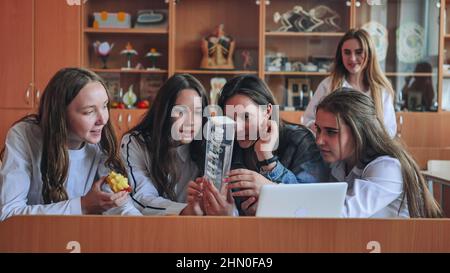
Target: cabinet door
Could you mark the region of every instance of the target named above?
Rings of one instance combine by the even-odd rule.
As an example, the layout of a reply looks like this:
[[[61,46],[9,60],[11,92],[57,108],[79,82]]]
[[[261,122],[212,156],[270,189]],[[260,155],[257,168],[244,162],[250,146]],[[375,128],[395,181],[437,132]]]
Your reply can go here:
[[[31,111],[29,110],[5,109],[0,109],[0,115],[1,119],[0,126],[0,150],[3,149],[5,141],[6,136],[8,131],[12,125],[14,123],[21,118],[28,114],[31,114]]]
[[[146,110],[144,109],[127,110],[119,109],[112,109],[110,113],[110,119],[114,127],[115,131],[118,141],[121,141],[122,136],[136,125],[142,118],[144,114],[145,116]]]
[[[280,114],[280,120],[295,124],[302,124],[302,117],[304,113],[303,111],[281,111]]]
[[[146,112],[146,110],[138,109],[134,110],[131,110],[127,112],[126,117],[127,130],[130,130],[139,123]]]
[[[0,3],[0,9],[1,13],[0,20],[0,32],[3,38],[0,44],[1,59],[0,64],[0,81],[2,84],[2,89],[0,92],[0,108],[31,108],[33,104],[32,97],[33,85],[32,87],[33,79],[33,0],[2,0]]]
[[[126,115],[128,111],[124,110],[116,109],[112,109],[110,112],[110,120],[114,127],[116,136],[119,142],[120,142],[123,135],[128,129],[126,122]]]
[[[68,5],[66,1],[54,0],[40,0],[35,2],[36,7],[35,34],[35,78],[36,87],[35,99],[37,105],[43,90],[53,75],[60,69],[64,67],[79,67],[81,62],[80,53],[81,55],[81,10],[80,6],[74,5]]]

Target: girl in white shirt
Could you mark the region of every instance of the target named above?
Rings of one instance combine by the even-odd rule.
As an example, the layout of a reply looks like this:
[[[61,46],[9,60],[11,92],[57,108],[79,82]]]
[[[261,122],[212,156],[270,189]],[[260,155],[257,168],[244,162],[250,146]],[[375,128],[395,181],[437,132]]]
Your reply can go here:
[[[139,124],[123,137],[121,146],[122,156],[129,174],[129,181],[134,189],[131,195],[137,208],[145,215],[166,214],[204,214],[199,208],[199,202],[187,202],[187,186],[190,181],[203,174],[204,150],[201,139],[202,127],[206,120],[203,116],[203,110],[208,104],[208,99],[204,88],[200,82],[192,76],[187,74],[180,74],[173,76],[166,81],[159,91],[151,108]]]
[[[66,68],[57,72],[47,85],[39,107],[38,114],[27,116],[15,124],[8,132],[3,153],[3,164],[0,170],[0,221],[14,215],[27,214],[65,214],[69,215],[109,213],[134,214],[139,213],[128,199],[128,194],[124,192],[115,193],[100,190],[110,169],[125,173],[125,169],[119,155],[118,148],[112,126],[109,120],[109,96],[102,80],[95,74],[87,70],[75,68]]]
[[[333,181],[345,181],[349,184],[342,217],[374,217],[378,218],[393,217],[442,217],[441,210],[430,193],[417,165],[397,140],[390,138],[377,113],[373,100],[360,92],[344,87],[333,92],[322,100],[317,107],[316,118],[316,142],[325,161],[331,164],[332,169],[331,173]]]
[[[336,51],[333,70],[330,77],[328,77],[321,82],[308,105],[303,116],[303,124],[308,127],[314,130],[315,111],[318,104],[322,99],[332,91],[342,87],[352,88],[372,97],[376,108],[377,114],[383,122],[390,136],[395,137],[397,129],[395,112],[393,102],[394,92],[390,83],[383,73],[379,65],[377,58],[374,44],[368,33],[362,29],[351,29],[341,38]]]

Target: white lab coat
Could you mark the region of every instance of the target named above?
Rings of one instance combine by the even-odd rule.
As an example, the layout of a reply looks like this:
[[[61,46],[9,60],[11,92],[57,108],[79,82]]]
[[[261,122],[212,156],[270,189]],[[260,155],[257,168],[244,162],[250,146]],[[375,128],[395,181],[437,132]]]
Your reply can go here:
[[[396,159],[388,156],[380,156],[369,163],[362,169],[355,166],[347,175],[345,172],[345,163],[341,161],[331,164],[331,169],[332,180],[349,183],[345,201],[344,211],[342,213],[342,217],[367,218],[409,218],[409,214],[406,197],[399,212],[399,209],[402,201],[403,189],[403,180],[400,162]]]
[[[319,85],[313,97],[310,101],[304,113],[303,118],[303,125],[309,128],[315,121],[316,112],[316,108],[323,98],[332,92],[331,88],[332,78],[327,76]],[[389,135],[394,138],[397,132],[396,117],[393,102],[393,98],[387,90],[383,89],[382,94],[383,109],[384,123],[386,129]],[[345,79],[342,87],[353,88]],[[370,96],[370,91],[368,91],[363,93]]]

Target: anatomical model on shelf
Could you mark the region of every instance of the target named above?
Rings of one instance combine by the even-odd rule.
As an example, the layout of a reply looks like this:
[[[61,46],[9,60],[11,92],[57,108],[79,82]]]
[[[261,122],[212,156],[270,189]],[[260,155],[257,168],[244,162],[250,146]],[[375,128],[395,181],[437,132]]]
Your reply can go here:
[[[157,52],[156,48],[151,48],[149,52],[146,54],[146,58],[147,57],[150,59],[151,63],[152,66],[147,68],[147,70],[158,70],[160,69],[156,67],[156,64],[157,58],[161,56],[162,54],[159,52]]]
[[[114,43],[111,44],[107,42],[103,42],[97,41],[93,44],[96,55],[100,57],[102,61],[103,64],[102,69],[107,69],[107,60],[110,54],[110,53],[114,46]]]
[[[324,5],[319,5],[308,11],[304,10],[302,6],[294,6],[293,9],[283,13],[277,12],[274,13],[273,18],[275,23],[281,23],[282,26],[275,31],[284,32],[330,32],[337,31],[341,29],[339,25],[340,17],[337,13],[328,7]]]
[[[137,52],[135,49],[134,50],[130,42],[128,42],[125,49],[121,51],[121,54],[126,56],[127,58],[127,67],[123,67],[122,69],[124,70],[128,70],[132,69],[131,64],[131,57],[139,54]]]
[[[235,41],[231,37],[226,35],[224,31],[224,25],[220,24],[215,30],[213,34],[203,39],[201,43],[201,48],[203,56],[201,61],[200,68],[205,69],[234,69],[233,55],[235,48]]]

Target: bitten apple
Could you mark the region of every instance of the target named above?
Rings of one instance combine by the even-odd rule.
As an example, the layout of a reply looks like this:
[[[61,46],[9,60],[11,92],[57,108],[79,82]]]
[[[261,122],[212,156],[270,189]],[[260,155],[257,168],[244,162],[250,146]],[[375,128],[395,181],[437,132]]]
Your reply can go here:
[[[111,173],[106,177],[106,181],[113,191],[114,192],[116,193],[120,191],[124,191],[131,192],[131,188],[128,183],[128,179],[122,175],[113,171],[111,171]]]

